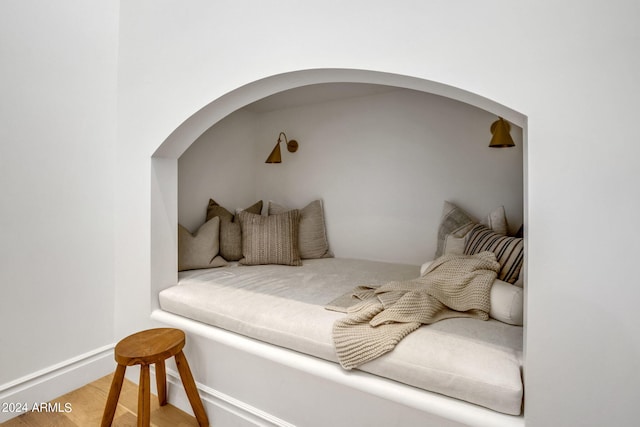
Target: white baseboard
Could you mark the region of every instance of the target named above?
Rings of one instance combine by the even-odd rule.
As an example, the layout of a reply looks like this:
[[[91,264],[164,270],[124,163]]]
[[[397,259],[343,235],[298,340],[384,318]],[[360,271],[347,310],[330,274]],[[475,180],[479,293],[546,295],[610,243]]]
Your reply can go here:
[[[232,424],[235,426],[242,425],[264,427],[295,427],[295,426],[279,418],[219,391],[204,385],[200,383],[196,382],[197,387],[203,404],[212,424],[221,425],[227,425],[223,420],[233,420]],[[168,399],[171,404],[192,415],[193,413],[178,373],[170,368],[166,370],[168,386]]]
[[[49,401],[87,384],[112,372],[115,368],[113,353],[114,343],[75,357],[7,383],[0,385],[0,424],[22,414],[25,406],[30,409],[34,406]],[[263,411],[207,386],[197,383],[201,398],[207,412],[212,419],[223,420],[233,420],[233,425],[240,425],[266,427],[294,427],[289,423]],[[167,368],[167,379],[169,387],[169,403],[192,415],[191,407],[177,372]],[[128,377],[137,383],[138,378],[134,369],[127,369]],[[155,390],[155,380],[150,383]]]
[[[93,350],[10,382],[0,385],[0,424],[22,413],[20,410],[25,407],[32,408],[34,404],[44,403],[56,398],[112,372],[116,366],[113,357],[113,350],[115,343]]]

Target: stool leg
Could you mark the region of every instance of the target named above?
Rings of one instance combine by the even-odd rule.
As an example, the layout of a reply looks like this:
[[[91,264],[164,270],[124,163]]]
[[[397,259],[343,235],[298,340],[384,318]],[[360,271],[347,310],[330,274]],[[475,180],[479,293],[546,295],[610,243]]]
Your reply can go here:
[[[101,423],[101,427],[110,427],[112,424],[121,390],[123,384],[126,366],[118,364],[115,372],[112,381]]]
[[[200,427],[209,426],[209,422],[197,389],[190,369],[187,360],[182,351],[181,351],[175,355],[176,364],[184,387],[194,413]]]
[[[142,364],[140,368],[140,381],[138,395],[138,427],[150,427],[150,384],[149,365]]]
[[[167,397],[166,376],[165,363],[163,359],[162,361],[156,362],[155,366],[157,371],[155,371],[159,405],[163,406],[167,404]]]

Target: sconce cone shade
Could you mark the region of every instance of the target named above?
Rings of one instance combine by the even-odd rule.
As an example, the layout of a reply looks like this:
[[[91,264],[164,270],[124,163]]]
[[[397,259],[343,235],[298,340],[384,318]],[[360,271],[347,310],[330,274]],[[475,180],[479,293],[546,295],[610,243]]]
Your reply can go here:
[[[265,163],[281,163],[282,161],[281,155],[280,144],[282,141],[283,136],[287,147],[287,150],[292,153],[296,152],[299,146],[297,140],[288,140],[284,132],[280,132],[276,145],[268,157]]]
[[[282,163],[280,146],[280,142],[279,140],[276,144],[276,145],[270,154],[265,162],[266,163]]]
[[[516,146],[510,134],[510,124],[501,117],[499,119],[492,124],[490,130],[493,135],[489,145],[489,147],[499,148],[502,147],[511,147]]]

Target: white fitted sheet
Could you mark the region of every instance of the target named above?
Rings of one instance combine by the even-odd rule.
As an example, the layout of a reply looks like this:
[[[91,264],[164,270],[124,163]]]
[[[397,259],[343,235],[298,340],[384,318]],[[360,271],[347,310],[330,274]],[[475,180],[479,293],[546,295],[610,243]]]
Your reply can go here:
[[[392,280],[412,279],[419,276],[419,267],[361,260],[329,258],[304,261],[302,268],[276,265],[254,266],[233,265],[228,267],[180,272],[178,285],[159,292],[160,305],[163,310],[266,342],[337,363],[331,334],[334,321],[345,315],[324,309],[327,303],[361,284],[382,284]],[[521,377],[522,359],[522,328],[493,320],[485,321],[459,318],[446,320],[421,327],[401,341],[392,352],[361,366],[361,370],[413,386],[470,402],[504,413],[518,415],[521,411],[523,388]]]

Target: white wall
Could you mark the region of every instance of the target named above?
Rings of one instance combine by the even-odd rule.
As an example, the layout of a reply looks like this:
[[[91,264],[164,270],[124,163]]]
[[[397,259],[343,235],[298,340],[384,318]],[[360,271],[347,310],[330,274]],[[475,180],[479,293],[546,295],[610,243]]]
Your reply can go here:
[[[310,4],[292,1],[224,3],[196,0],[185,2],[138,0],[122,2],[118,21],[117,1],[94,3],[71,1],[54,3],[4,0],[0,15],[1,149],[2,217],[1,270],[1,383],[109,342],[112,337],[114,280],[116,336],[150,325],[150,189],[152,185],[151,154],[178,126],[204,106],[236,88],[271,75],[315,68],[367,69],[417,77],[461,88],[515,109],[528,117],[527,153],[528,289],[527,299],[526,422],[528,426],[571,425],[590,426],[635,424],[640,396],[640,339],[635,327],[640,321],[636,303],[640,296],[633,269],[640,251],[627,229],[640,208],[637,186],[637,100],[640,96],[638,46],[640,5],[633,0],[552,2],[527,0],[516,4],[502,0],[443,2],[322,1]],[[114,148],[116,60],[118,45],[117,142]],[[115,174],[115,257],[112,249]]]
[[[315,7],[291,1],[268,3],[256,1],[228,4],[194,1],[189,4],[140,0],[121,3],[119,82],[119,133],[116,315],[118,334],[146,325],[150,300],[149,250],[150,156],[175,128],[208,103],[238,87],[271,75],[314,68],[351,68],[377,70],[418,77],[464,89],[522,112],[528,117],[527,202],[529,264],[527,305],[526,418],[527,426],[570,425],[630,425],[636,421],[640,374],[635,368],[640,357],[640,339],[633,328],[640,320],[635,304],[640,295],[632,269],[619,267],[634,264],[640,254],[637,246],[610,225],[622,222],[613,212],[632,216],[640,207],[635,160],[639,153],[634,126],[639,87],[640,60],[637,56],[639,4],[631,1],[599,2],[521,2],[517,6],[502,0],[450,2],[318,2]]]
[[[231,210],[248,207],[256,202],[256,169],[254,164],[256,131],[256,114],[243,110],[238,110],[208,130],[180,157],[178,167],[178,189],[179,223],[193,232],[205,222],[208,203],[210,198]]]
[[[207,200],[212,197],[230,209],[248,206],[258,199],[273,200],[288,206],[301,208],[316,198],[323,198],[331,247],[336,256],[419,264],[432,258],[436,248],[436,233],[444,199],[453,201],[478,218],[482,218],[495,208],[504,204],[514,233],[522,222],[522,130],[514,126],[512,133],[518,145],[510,149],[492,149],[488,147],[490,124],[496,119],[495,115],[460,102],[407,89],[398,89],[385,93],[316,103],[312,96],[305,105],[254,113],[242,110],[224,119],[201,137],[179,158],[179,222],[194,230],[202,224]],[[264,163],[282,129],[301,144],[298,152],[290,155],[282,144],[283,163],[274,165]],[[294,90],[288,92],[288,97],[296,97]]]
[[[116,104],[118,1],[90,3],[84,1],[42,2],[9,0],[1,3],[0,10],[0,182],[2,198],[0,204],[0,350],[0,386],[77,357],[113,342],[114,320],[114,236]]]

